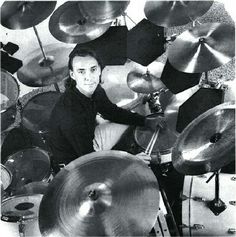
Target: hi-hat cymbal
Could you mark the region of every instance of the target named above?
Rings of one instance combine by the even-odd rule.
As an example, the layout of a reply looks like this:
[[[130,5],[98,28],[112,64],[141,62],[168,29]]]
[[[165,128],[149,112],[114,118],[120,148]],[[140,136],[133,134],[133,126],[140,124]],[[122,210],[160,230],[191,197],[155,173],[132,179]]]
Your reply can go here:
[[[133,71],[130,72],[127,77],[127,83],[129,88],[134,91],[134,92],[147,94],[155,92],[161,89],[166,87],[160,79],[164,66],[164,64],[160,62],[155,62],[151,64],[153,66],[148,66],[148,68],[143,67],[138,68]]]
[[[190,123],[183,131],[178,138],[172,151],[172,159],[173,165],[177,171],[189,175],[197,175],[218,170],[235,159],[235,103],[227,103],[221,104],[209,110],[202,114]]]
[[[18,80],[24,84],[31,87],[40,87],[50,85],[54,83],[57,83],[63,80],[68,74],[68,61],[70,52],[73,50],[73,47],[62,47],[61,44],[51,44],[44,46],[44,50],[47,56],[47,60],[44,59],[41,50],[37,49],[29,53],[23,61],[24,66],[19,69],[17,73]]]
[[[1,24],[5,27],[11,29],[25,29],[29,28],[38,24],[48,17],[53,11],[56,5],[56,1],[5,1],[1,7]]]
[[[91,22],[82,15],[81,10],[81,5],[82,1],[78,1],[74,2],[73,1],[69,1],[60,6],[53,14],[50,18],[49,25],[49,29],[51,33],[54,37],[60,41],[67,43],[84,43],[93,40],[97,38],[103,34],[110,28],[111,22],[104,24],[97,24]]]
[[[39,213],[39,227],[43,236],[143,236],[147,236],[156,221],[159,204],[159,194],[157,181],[151,170],[145,163],[134,156],[125,152],[117,151],[102,151],[88,154],[73,161],[57,174],[49,185],[48,189],[41,202]]]
[[[195,27],[189,30],[184,32],[179,36],[177,38],[169,48],[168,51],[168,58],[172,66],[176,68],[177,70],[188,73],[197,73],[206,72],[227,63],[234,57],[235,53],[235,27],[232,25],[220,23],[207,23]]]
[[[123,14],[128,5],[130,1],[81,1],[80,5],[81,7],[81,11],[83,15],[88,20],[97,24],[102,24],[107,23],[112,21],[116,18]]]
[[[201,16],[207,12],[213,3],[213,1],[158,1],[147,1],[145,5],[144,11],[147,18],[149,20],[155,24],[160,26],[167,27],[178,26],[183,25],[195,20],[196,18]]]

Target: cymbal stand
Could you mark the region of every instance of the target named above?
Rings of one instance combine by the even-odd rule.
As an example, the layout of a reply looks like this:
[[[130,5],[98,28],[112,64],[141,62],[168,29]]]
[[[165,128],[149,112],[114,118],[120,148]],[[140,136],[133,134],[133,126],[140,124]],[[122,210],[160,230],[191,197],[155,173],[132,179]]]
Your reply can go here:
[[[20,218],[18,227],[19,235],[21,237],[25,237],[25,226],[23,218]]]
[[[53,69],[51,65],[54,63],[54,59],[53,56],[46,56],[46,54],[43,48],[42,43],[39,36],[38,32],[35,26],[33,26],[34,31],[36,36],[41,50],[43,55],[43,59],[41,61],[40,59],[39,65],[42,67],[47,67],[49,68],[51,72],[53,77],[56,78],[56,76]],[[61,92],[60,91],[59,87],[57,83],[54,83],[54,86],[57,92]]]
[[[211,201],[208,202],[207,205],[212,212],[217,216],[218,215],[222,212],[227,208],[226,204],[220,199],[219,194],[220,187],[219,176],[220,170],[217,171],[213,173],[215,174],[209,178],[206,182],[208,183],[213,177],[214,175],[215,177],[215,198]]]

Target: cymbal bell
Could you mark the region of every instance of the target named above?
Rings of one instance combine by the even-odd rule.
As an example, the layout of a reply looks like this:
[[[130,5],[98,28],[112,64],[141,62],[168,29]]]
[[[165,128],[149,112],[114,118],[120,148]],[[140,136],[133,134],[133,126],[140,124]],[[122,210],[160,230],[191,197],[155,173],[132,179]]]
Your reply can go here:
[[[195,27],[189,30],[184,32],[180,35],[177,38],[168,49],[168,58],[172,66],[176,68],[177,70],[188,73],[197,73],[206,72],[227,63],[234,57],[235,53],[235,27],[232,25],[220,23],[206,23]]]
[[[143,67],[136,68],[135,70],[130,72],[127,77],[127,83],[129,88],[134,91],[134,92],[147,94],[155,92],[163,88],[166,88],[162,81],[160,79],[164,66],[164,64],[160,62],[153,62],[151,68],[149,65],[147,68]]]
[[[19,69],[17,73],[17,78],[18,76],[19,81],[28,86],[33,87],[40,87],[50,85],[54,83],[57,83],[63,80],[68,74],[68,61],[70,52],[73,50],[73,47],[66,46],[66,47],[61,46],[61,44],[52,44],[44,46],[44,50],[48,58],[45,60],[40,49],[37,49],[29,53],[23,61],[24,66]]]
[[[49,23],[49,29],[52,35],[58,40],[67,43],[84,43],[93,40],[97,38],[103,34],[110,28],[111,22],[104,24],[98,24],[90,22],[87,18],[85,18],[81,11],[81,7],[82,1],[78,1],[74,2],[70,1],[65,3],[58,8],[56,10],[50,18]]]
[[[203,15],[209,10],[213,3],[213,1],[157,1],[146,1],[146,3],[144,9],[145,14],[148,20],[157,25],[165,27],[170,27],[183,25],[195,20],[197,18]]]
[[[25,29],[29,28],[38,24],[44,20],[52,13],[55,8],[56,4],[56,1],[5,1],[1,7],[1,24],[5,27],[11,29]]]
[[[156,221],[159,203],[159,194],[157,181],[151,170],[145,163],[134,156],[125,152],[117,151],[102,151],[88,154],[78,158],[70,163],[58,173],[49,185],[47,191],[42,200],[39,212],[39,227],[43,236],[144,236],[148,234]]]
[[[123,14],[125,10],[129,4],[130,1],[81,1],[80,5],[83,16],[90,21],[97,24],[101,24],[108,23],[112,21],[116,18]]]
[[[235,104],[231,102],[221,104],[209,110],[202,114],[190,123],[183,131],[178,138],[172,151],[172,160],[174,168],[179,172],[188,175],[197,175],[219,170],[219,169],[228,164],[235,159]]]

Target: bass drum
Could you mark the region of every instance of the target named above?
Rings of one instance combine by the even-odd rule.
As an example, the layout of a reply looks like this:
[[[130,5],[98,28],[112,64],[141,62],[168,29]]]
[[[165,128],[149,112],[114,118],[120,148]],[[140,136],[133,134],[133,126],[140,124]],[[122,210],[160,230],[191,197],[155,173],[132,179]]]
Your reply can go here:
[[[220,173],[219,179],[220,181],[220,199],[226,204],[227,208],[222,212],[218,215],[214,215],[214,213],[207,207],[206,203],[214,199],[215,195],[215,182],[213,178],[209,183],[205,183],[212,174],[213,173],[209,173],[199,176],[185,176],[184,184],[183,193],[184,200],[182,204],[182,226],[183,236],[236,236],[236,199],[235,195],[236,191],[236,174],[228,174]]]

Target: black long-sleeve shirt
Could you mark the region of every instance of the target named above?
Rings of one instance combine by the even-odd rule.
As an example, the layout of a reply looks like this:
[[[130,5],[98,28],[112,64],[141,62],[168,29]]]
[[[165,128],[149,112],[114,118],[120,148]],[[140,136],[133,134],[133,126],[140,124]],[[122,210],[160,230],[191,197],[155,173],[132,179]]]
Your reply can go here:
[[[145,117],[118,107],[109,100],[103,88],[99,84],[92,97],[90,99],[84,95],[76,88],[71,89],[67,89],[56,104],[52,112],[50,120],[50,124],[49,141],[55,163],[64,163],[66,164],[79,157],[94,151],[93,146],[93,141],[96,124],[96,116],[98,112],[106,119],[113,122],[131,125],[144,126]]]

